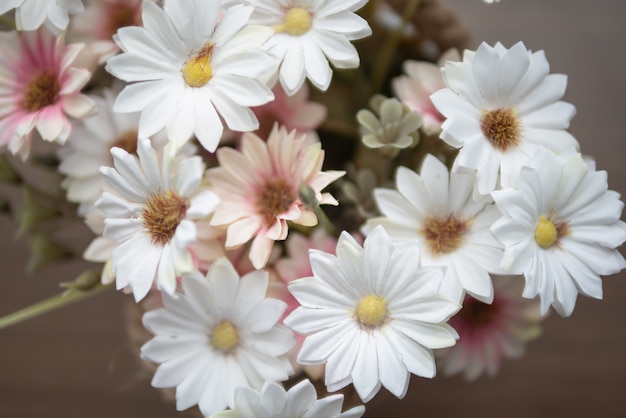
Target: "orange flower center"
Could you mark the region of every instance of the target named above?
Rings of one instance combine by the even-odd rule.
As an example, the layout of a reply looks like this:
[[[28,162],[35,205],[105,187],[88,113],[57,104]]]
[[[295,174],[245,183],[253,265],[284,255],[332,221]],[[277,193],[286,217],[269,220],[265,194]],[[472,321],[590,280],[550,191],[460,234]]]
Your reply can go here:
[[[296,200],[296,194],[292,187],[285,181],[281,179],[273,179],[266,182],[262,188],[260,193],[257,198],[256,203],[257,212],[263,217],[265,223],[268,227],[275,223],[277,216],[287,211]]]
[[[148,199],[142,212],[143,224],[150,234],[152,243],[156,245],[162,246],[170,242],[174,235],[177,227],[183,219],[185,215],[189,205],[188,201],[173,191],[167,191],[160,194],[155,194]]]
[[[58,102],[61,88],[56,72],[46,70],[31,80],[25,87],[22,99],[21,106],[24,110],[30,113],[35,112],[43,108]]]
[[[123,149],[130,154],[137,154],[137,142],[138,132],[135,130],[131,130],[122,134],[111,147],[117,147]]]
[[[468,222],[460,220],[451,215],[444,219],[438,218],[427,218],[424,224],[422,232],[433,255],[439,255],[449,253],[455,251],[462,243],[463,238],[469,227]]]
[[[480,123],[481,129],[484,135],[493,147],[503,152],[512,147],[519,145],[521,138],[521,123],[514,109],[503,108],[499,108],[494,110],[483,113]]]

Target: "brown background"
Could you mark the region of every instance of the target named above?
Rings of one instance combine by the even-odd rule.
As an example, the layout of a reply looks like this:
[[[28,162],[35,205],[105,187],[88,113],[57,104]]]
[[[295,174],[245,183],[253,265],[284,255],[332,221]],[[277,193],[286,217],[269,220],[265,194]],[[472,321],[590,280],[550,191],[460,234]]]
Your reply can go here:
[[[389,402],[384,408],[371,407],[367,416],[490,417],[626,417],[626,273],[604,279],[605,300],[599,301],[581,298],[572,317],[565,319],[553,315],[546,321],[542,338],[530,344],[526,356],[520,360],[506,362],[495,379],[483,378],[470,385],[460,378],[413,379],[407,399]],[[0,418],[58,417],[125,418],[149,416],[153,418],[179,416],[139,374],[132,361],[124,331],[122,307],[125,296],[111,292],[21,325],[0,331]],[[532,50],[544,49],[554,71],[569,74],[569,85],[566,99],[579,108],[570,131],[580,140],[583,151],[596,157],[598,168],[608,170],[610,188],[626,193],[625,141],[626,57],[625,34],[626,1],[618,0],[506,0],[495,6],[484,5],[478,0],[444,0],[458,12],[476,40],[501,41],[508,47],[520,39]],[[10,220],[0,217],[2,277],[0,281],[0,316],[57,292],[56,283],[74,276],[80,266],[68,264],[28,278],[24,273],[27,247],[25,240],[14,240],[15,227]]]

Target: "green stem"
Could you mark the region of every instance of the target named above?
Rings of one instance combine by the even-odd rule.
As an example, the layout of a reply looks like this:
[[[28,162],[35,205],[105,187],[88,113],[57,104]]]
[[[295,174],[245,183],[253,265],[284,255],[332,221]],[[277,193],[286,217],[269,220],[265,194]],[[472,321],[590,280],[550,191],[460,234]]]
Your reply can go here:
[[[14,30],[16,29],[16,25],[14,21],[10,18],[9,17],[4,15],[0,15],[0,24],[5,26],[9,28]]]
[[[70,304],[87,298],[106,290],[113,288],[113,284],[105,285],[99,283],[88,290],[82,291],[73,289],[64,293],[39,302],[0,318],[0,330],[10,326],[36,317]]]
[[[337,231],[335,226],[318,204],[314,210],[319,222],[325,230],[330,236],[337,236]]]
[[[401,26],[395,31],[391,32],[387,38],[382,50],[378,63],[374,70],[372,77],[372,84],[374,92],[380,92],[387,77],[392,60],[406,25],[416,12],[420,4],[420,0],[408,0],[405,6],[403,13]]]

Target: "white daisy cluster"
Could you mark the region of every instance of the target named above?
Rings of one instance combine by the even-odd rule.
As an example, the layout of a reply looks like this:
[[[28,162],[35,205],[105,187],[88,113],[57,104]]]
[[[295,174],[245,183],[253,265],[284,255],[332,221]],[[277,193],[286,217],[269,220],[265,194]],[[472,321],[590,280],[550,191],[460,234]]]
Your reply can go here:
[[[539,322],[552,306],[560,315],[571,316],[578,294],[602,298],[601,275],[617,274],[626,264],[617,248],[626,240],[620,195],[608,189],[606,173],[581,157],[576,140],[567,130],[576,108],[565,101],[566,76],[551,73],[543,51],[531,52],[521,42],[509,48],[484,44],[460,56],[446,51],[444,68],[407,58],[402,67],[406,75],[387,75],[380,36],[371,43],[352,43],[373,34],[368,22],[379,19],[380,4],[365,7],[368,0],[139,0],[73,1],[5,0],[0,11],[16,29],[0,34],[0,103],[0,146],[24,159],[39,154],[37,137],[57,144],[51,164],[62,176],[63,203],[79,204],[79,215],[97,236],[84,251],[85,260],[104,263],[101,280],[156,308],[143,313],[143,324],[155,336],[142,346],[141,357],[158,365],[151,384],[158,388],[175,388],[178,411],[197,406],[205,417],[362,417],[366,404],[383,388],[400,399],[407,394],[411,375],[434,378],[438,361],[445,374],[463,372],[468,379],[495,372],[504,358],[521,356],[525,343],[540,334]],[[391,42],[418,33],[399,22],[393,34],[379,28]],[[387,98],[373,91],[379,73],[398,97]],[[331,189],[339,180],[356,203],[351,206]],[[87,18],[73,33],[69,16],[84,11]],[[34,223],[55,210],[33,212],[22,217]],[[89,43],[65,45],[65,30]],[[377,113],[356,109],[370,101]],[[308,100],[311,94],[326,97],[324,104]]]

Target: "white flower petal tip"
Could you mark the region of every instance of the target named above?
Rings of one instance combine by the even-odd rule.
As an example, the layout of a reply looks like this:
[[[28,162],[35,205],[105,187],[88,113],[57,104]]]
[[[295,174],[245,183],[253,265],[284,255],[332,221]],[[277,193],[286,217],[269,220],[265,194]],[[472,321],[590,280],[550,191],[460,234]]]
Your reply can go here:
[[[310,259],[313,276],[291,282],[288,288],[301,305],[285,319],[285,324],[306,337],[298,356],[298,362],[302,364],[325,364],[325,383],[331,392],[352,383],[363,402],[370,401],[383,386],[399,398],[405,395],[411,373],[426,377],[435,376],[435,366],[431,349],[454,346],[456,334],[445,322],[460,308],[459,304],[439,295],[438,291],[443,277],[441,268],[420,268],[420,249],[410,245],[394,245],[384,228],[375,227],[361,247],[347,232],[343,232],[337,244],[336,256],[320,251],[310,251]]]
[[[142,357],[160,364],[151,383],[156,387],[176,387],[177,410],[182,410],[198,405],[204,415],[209,416],[227,408],[236,408],[241,395],[236,390],[259,390],[265,384],[286,380],[293,371],[284,356],[296,342],[293,333],[278,323],[285,306],[283,302],[265,297],[268,280],[265,271],[259,275],[240,277],[226,258],[219,258],[212,264],[206,277],[197,271],[182,278],[182,291],[174,297],[163,293],[163,308],[146,313],[143,318],[144,326],[156,336],[142,347]]]
[[[545,316],[551,304],[563,317],[571,315],[579,293],[598,299],[602,298],[602,286],[600,275],[618,274],[626,265],[624,259],[617,249],[626,239],[624,224],[620,219],[623,207],[618,194],[608,190],[606,172],[596,171],[585,163],[580,154],[570,151],[557,156],[550,152],[543,153],[521,170],[517,187],[494,192],[493,196],[503,216],[491,229],[496,238],[505,245],[502,267],[511,272],[522,273],[526,281],[523,296],[529,298],[539,296],[541,300],[541,313]]]

